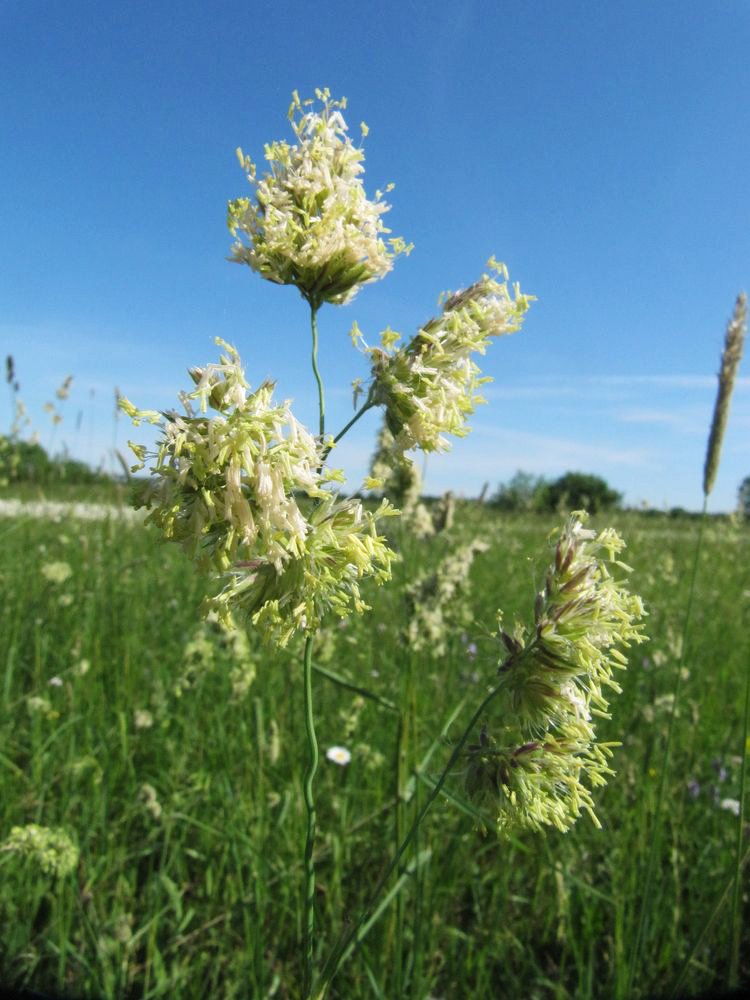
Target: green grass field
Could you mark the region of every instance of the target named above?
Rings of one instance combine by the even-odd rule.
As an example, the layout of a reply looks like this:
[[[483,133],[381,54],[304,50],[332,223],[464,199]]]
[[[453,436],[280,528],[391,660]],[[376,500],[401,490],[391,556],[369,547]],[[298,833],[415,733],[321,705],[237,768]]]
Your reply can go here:
[[[177,548],[158,544],[154,533],[136,523],[1,517],[0,843],[14,826],[64,827],[81,849],[77,870],[57,879],[15,852],[0,853],[0,982],[109,998],[296,998],[302,983],[302,853],[306,819],[300,790],[306,755],[299,642],[279,652],[261,647],[251,634],[245,651],[201,625],[199,609],[205,584]],[[481,830],[463,801],[459,774],[436,802],[407,861],[421,857],[401,892],[339,972],[330,996],[340,998],[625,998],[632,970],[638,996],[667,996],[696,944],[679,996],[722,985],[727,979],[738,819],[724,801],[739,798],[750,601],[750,526],[712,519],[705,527],[654,878],[637,970],[629,967],[639,916],[698,525],[693,521],[623,513],[593,519],[596,526],[612,523],[625,535],[632,588],[646,603],[648,643],[635,647],[600,738],[622,741],[613,758],[617,775],[595,795],[602,831],[584,816],[569,833],[525,834],[509,843]],[[561,519],[508,517],[460,503],[452,532],[423,542],[401,539],[403,556],[390,586],[367,592],[375,610],[325,631],[315,662],[401,707],[404,728],[398,761],[399,713],[315,674],[314,695],[322,760],[315,787],[318,807],[316,945],[319,965],[346,920],[357,914],[415,809],[496,670],[499,652],[471,622],[456,628],[444,656],[411,653],[402,636],[408,624],[402,585],[459,543],[479,536],[491,545],[473,563],[471,608],[474,621],[493,627],[496,610],[530,619],[538,577],[548,560],[547,534]],[[745,892],[741,979],[750,977],[750,926]],[[326,760],[324,750],[338,744],[352,752],[346,767]],[[64,562],[72,573],[62,582],[47,579],[43,569]],[[441,734],[459,703],[464,706],[442,741]]]

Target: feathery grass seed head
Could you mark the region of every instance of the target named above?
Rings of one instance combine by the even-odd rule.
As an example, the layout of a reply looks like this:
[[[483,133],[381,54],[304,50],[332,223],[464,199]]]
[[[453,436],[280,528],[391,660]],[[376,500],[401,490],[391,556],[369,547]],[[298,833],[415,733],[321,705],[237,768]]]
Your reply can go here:
[[[630,569],[617,558],[625,545],[613,528],[597,532],[584,528],[585,512],[574,512],[564,526],[534,606],[535,629],[530,635],[519,625],[511,634],[501,628],[498,634],[506,654],[499,669],[504,681],[505,708],[494,735],[484,729],[479,743],[468,751],[467,790],[483,803],[493,802],[498,811],[498,828],[504,833],[516,826],[538,829],[550,824],[567,831],[584,809],[598,826],[589,787],[602,785],[613,772],[608,765],[612,745],[597,742],[592,718],[596,715],[607,717],[606,689],[620,690],[612,675],[627,664],[622,649],[645,640],[640,620],[645,614],[641,600],[612,575],[613,568]]]
[[[737,298],[732,318],[727,328],[719,375],[719,383],[708,444],[704,468],[703,491],[705,496],[709,495],[713,487],[718,469],[722,442],[726,428],[731,397],[737,372],[742,355],[747,324],[747,299],[745,293],[740,293]]]

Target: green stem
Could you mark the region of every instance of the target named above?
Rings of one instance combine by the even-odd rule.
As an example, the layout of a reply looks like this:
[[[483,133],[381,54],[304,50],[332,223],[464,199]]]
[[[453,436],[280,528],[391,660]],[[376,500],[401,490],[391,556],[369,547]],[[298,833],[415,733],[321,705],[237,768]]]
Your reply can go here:
[[[336,436],[334,439],[334,444],[338,442],[361,417],[363,414],[376,405],[375,401],[369,395],[367,400],[352,418]]]
[[[333,445],[326,447],[323,451],[322,456],[322,462],[325,462],[332,449],[356,422],[370,409],[377,405],[372,398],[372,388],[367,399],[362,406],[338,434],[333,438]]]
[[[405,826],[406,788],[406,745],[407,739],[405,714],[403,710],[403,690],[402,693],[402,707],[399,713],[396,747],[396,765],[395,769],[396,783],[396,799],[397,803],[394,815],[394,831],[395,849],[397,853],[404,836]],[[393,992],[395,996],[402,996],[402,973],[404,926],[404,894],[399,892],[396,902],[396,921],[393,966],[394,977],[393,984]],[[405,869],[403,858],[398,865],[398,875],[402,876]]]
[[[390,711],[398,713],[399,710],[395,703],[386,698],[350,681],[336,673],[316,664],[313,664],[313,670],[326,678],[335,684],[371,700],[382,707]]]
[[[731,948],[728,985],[731,990],[739,986],[739,972],[740,942],[742,922],[741,901],[741,874],[743,835],[745,816],[745,797],[748,750],[748,740],[750,736],[750,664],[746,671],[746,683],[744,717],[742,759],[739,796],[740,807],[738,820],[735,871],[731,924]]]
[[[307,1000],[311,997],[313,984],[314,922],[315,871],[314,852],[316,829],[316,814],[313,790],[313,784],[319,758],[314,722],[312,695],[312,658],[313,636],[308,634],[305,644],[303,665],[305,722],[309,753],[308,764],[304,780],[304,799],[307,812],[307,828],[304,857],[305,869],[304,936],[304,980],[303,999]],[[325,431],[325,409],[323,384],[317,365],[318,334],[317,329],[317,313],[320,303],[316,298],[310,297],[312,344],[312,368],[318,386],[319,408],[319,434],[322,442]]]
[[[304,798],[307,811],[307,828],[305,848],[305,896],[304,919],[304,946],[305,968],[303,997],[308,1000],[312,993],[313,963],[314,899],[315,887],[314,846],[316,830],[316,813],[313,792],[313,782],[318,763],[318,747],[315,733],[312,698],[312,654],[313,638],[307,635],[304,653],[304,704],[306,731],[309,750],[309,759],[304,781]]]
[[[449,775],[460,756],[465,744],[479,719],[489,704],[504,687],[505,681],[504,676],[498,684],[492,688],[472,715],[438,780],[416,817],[407,835],[381,877],[357,920],[345,930],[332,950],[324,966],[314,995],[316,1000],[323,1000],[343,958],[353,944],[357,944],[363,939],[365,927],[371,926],[370,920],[379,897],[392,874],[400,864],[401,859],[415,837],[421,823],[432,804],[440,793]]]
[[[319,406],[319,433],[322,440],[325,430],[325,407],[323,383],[320,375],[317,363],[318,334],[317,327],[317,313],[319,306],[315,299],[310,299],[311,318],[312,340],[312,366],[314,375],[318,386]]]
[[[683,629],[680,656],[676,671],[673,693],[673,697],[654,815],[652,833],[641,897],[642,903],[634,942],[628,968],[627,986],[625,996],[632,997],[634,981],[638,971],[638,965],[645,926],[651,905],[651,890],[656,858],[660,842],[661,811],[666,788],[674,726],[681,687],[683,668],[685,662],[696,579],[706,520],[708,495],[705,494],[690,580],[688,599]]]

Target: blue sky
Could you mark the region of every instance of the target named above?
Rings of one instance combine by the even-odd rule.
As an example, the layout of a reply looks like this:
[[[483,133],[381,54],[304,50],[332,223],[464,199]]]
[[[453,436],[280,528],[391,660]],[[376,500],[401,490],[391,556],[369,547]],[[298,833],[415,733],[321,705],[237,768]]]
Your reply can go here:
[[[487,480],[493,489],[520,469],[551,477],[573,469],[601,474],[634,505],[699,507],[704,454],[725,327],[739,290],[750,290],[750,7],[745,0],[673,0],[383,3],[105,2],[17,0],[0,7],[0,159],[2,243],[0,247],[0,351],[14,355],[21,391],[44,443],[95,462],[144,433],[112,418],[115,386],[141,407],[168,408],[186,382],[185,368],[214,359],[216,335],[237,344],[253,386],[270,376],[307,426],[316,425],[316,394],[310,370],[308,308],[295,289],[266,283],[247,268],[227,262],[226,200],[252,191],[234,156],[237,145],[258,160],[267,141],[293,137],[286,118],[292,89],[310,97],[319,85],[348,98],[347,121],[356,142],[362,119],[368,124],[364,180],[369,193],[394,181],[386,224],[416,246],[383,281],[363,288],[352,304],[320,311],[321,364],[328,395],[329,429],[341,428],[351,414],[350,381],[367,370],[346,335],[355,319],[371,343],[387,324],[409,336],[436,311],[437,295],[476,281],[491,254],[507,263],[511,278],[537,297],[522,331],[493,343],[480,365],[495,380],[471,422],[474,432],[426,464],[426,491],[476,495]],[[735,394],[711,510],[732,509],[739,482],[750,473],[750,372],[746,361]],[[368,466],[379,418],[369,413],[337,449],[354,489]],[[54,438],[42,406],[69,372],[75,380]]]

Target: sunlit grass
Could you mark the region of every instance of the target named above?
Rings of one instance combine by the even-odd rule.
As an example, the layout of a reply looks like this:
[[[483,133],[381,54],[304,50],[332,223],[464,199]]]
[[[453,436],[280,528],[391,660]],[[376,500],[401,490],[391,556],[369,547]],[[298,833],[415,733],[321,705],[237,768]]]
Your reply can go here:
[[[178,550],[156,544],[152,533],[120,522],[0,518],[0,616],[4,661],[0,689],[0,842],[17,826],[31,823],[68,829],[81,850],[77,872],[58,881],[15,853],[0,854],[0,982],[114,997],[296,997],[302,980],[302,869],[299,848],[306,827],[300,787],[305,757],[298,648],[276,653],[249,640],[257,677],[243,699],[233,686],[231,651],[219,647],[211,669],[197,670],[185,650],[198,633],[204,584]],[[694,522],[623,513],[610,518],[626,539],[632,587],[647,603],[649,644],[636,648],[600,738],[623,741],[613,760],[618,775],[596,796],[603,832],[581,819],[571,833],[526,834],[508,845],[480,832],[462,808],[443,799],[427,817],[418,847],[432,852],[402,909],[391,906],[335,980],[332,997],[348,998],[392,996],[396,968],[405,997],[610,997],[623,995],[651,829],[695,532]],[[750,531],[746,525],[714,520],[707,526],[698,574],[686,671],[672,747],[664,833],[655,877],[654,908],[645,930],[640,988],[645,996],[667,992],[733,873],[737,818],[721,802],[738,798],[750,583]],[[317,938],[320,955],[372,890],[394,838],[396,714],[316,676],[314,693],[323,760],[318,784]],[[508,621],[531,612],[540,543],[560,519],[501,517],[469,506],[459,509],[452,540],[407,541],[396,576],[409,581],[458,541],[481,536],[491,547],[474,559],[472,602],[477,621],[491,626],[499,606]],[[397,702],[404,691],[406,603],[395,585],[370,593],[375,613],[331,629],[320,646],[323,666]],[[477,632],[454,634],[444,658],[413,653],[409,672],[414,708],[406,769],[410,777],[462,695],[475,705],[496,667]],[[722,908],[687,973],[685,988],[696,991],[725,980],[730,909]],[[345,767],[324,758],[330,746],[345,746],[353,757]],[[439,743],[424,771],[437,774],[447,752]],[[46,572],[53,564],[67,564],[72,573]],[[405,783],[425,796],[427,783]],[[406,944],[397,963],[396,941]]]

